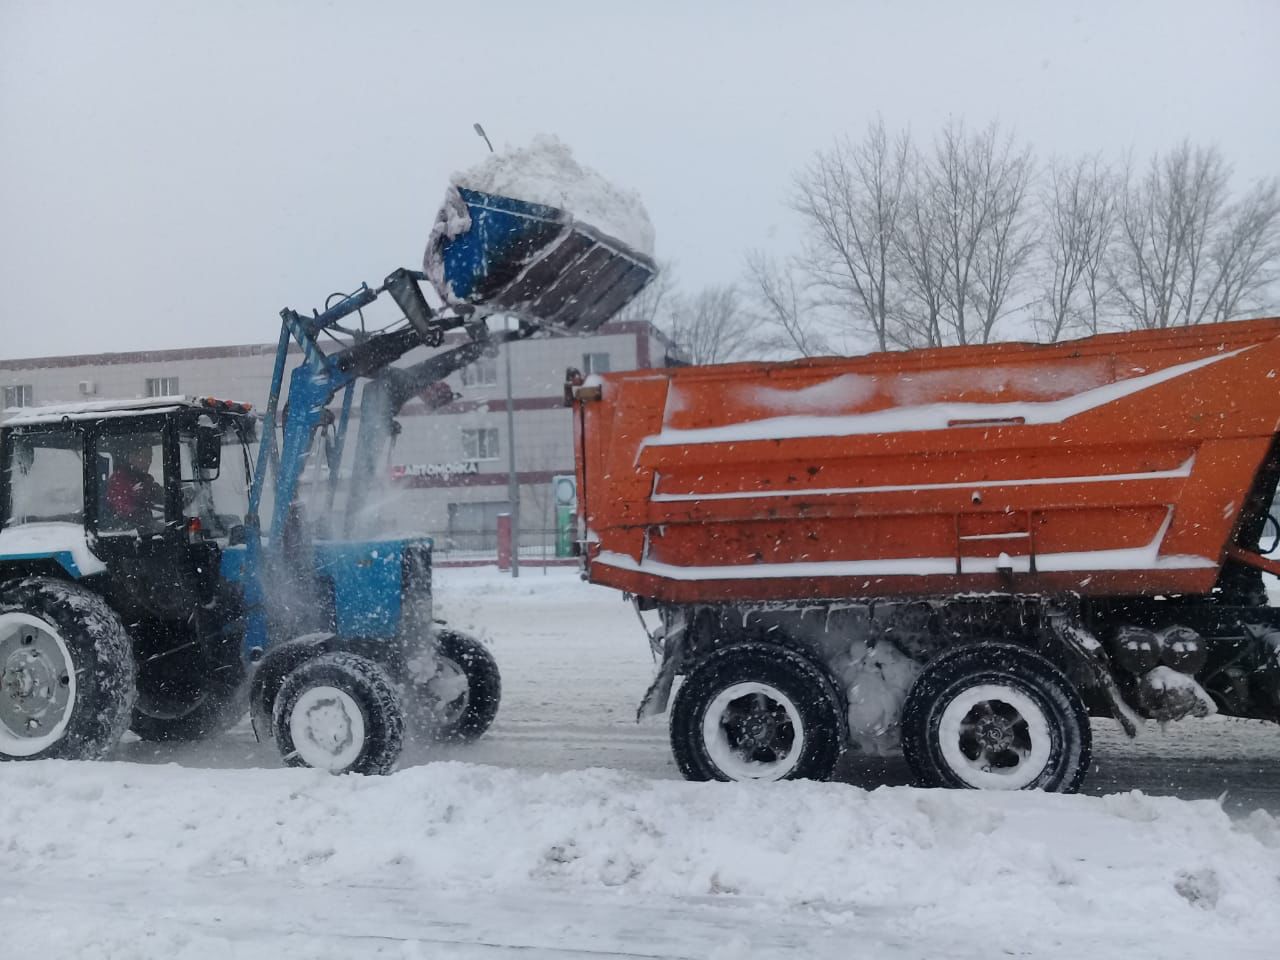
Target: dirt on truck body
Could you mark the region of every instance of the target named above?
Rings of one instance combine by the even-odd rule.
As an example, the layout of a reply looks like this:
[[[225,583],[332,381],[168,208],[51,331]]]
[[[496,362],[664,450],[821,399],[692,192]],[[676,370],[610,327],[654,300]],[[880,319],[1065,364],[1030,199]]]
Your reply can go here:
[[[1077,789],[1089,764],[1089,715],[1113,715],[1130,730],[1135,716],[1168,720],[1214,713],[1280,721],[1280,613],[1269,604],[1262,574],[1280,572],[1269,554],[1280,534],[1272,505],[1280,472],[1280,318],[1103,336],[1053,345],[999,344],[805,360],[638,371],[573,380],[582,555],[589,580],[625,591],[660,621],[649,636],[663,663],[641,711],[671,710],[672,744],[683,773],[693,779],[827,778],[844,748],[904,753],[921,783],[963,787]]]

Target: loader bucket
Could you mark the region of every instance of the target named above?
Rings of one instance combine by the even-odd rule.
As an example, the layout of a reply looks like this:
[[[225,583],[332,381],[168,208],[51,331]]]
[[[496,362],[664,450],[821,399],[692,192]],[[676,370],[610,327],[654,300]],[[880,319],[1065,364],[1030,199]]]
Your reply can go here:
[[[445,301],[456,306],[472,306],[486,313],[503,313],[570,332],[590,332],[614,316],[657,272],[651,259],[557,208],[457,187],[452,190],[433,230],[426,254],[426,272]]]

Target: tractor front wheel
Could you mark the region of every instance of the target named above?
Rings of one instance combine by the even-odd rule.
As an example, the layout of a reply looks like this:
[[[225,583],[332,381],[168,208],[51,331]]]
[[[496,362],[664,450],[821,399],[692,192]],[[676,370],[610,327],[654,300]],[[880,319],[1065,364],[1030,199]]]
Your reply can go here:
[[[501,698],[501,679],[498,666],[492,654],[478,639],[454,630],[441,630],[433,636],[434,645],[431,656],[433,671],[430,676],[412,684],[412,713],[415,725],[423,736],[439,742],[467,743],[477,740],[488,730],[496,716]]]
[[[402,749],[404,718],[400,697],[385,670],[372,660],[351,653],[326,653],[303,662],[287,675],[275,699],[272,721],[273,735],[287,765],[309,766],[335,773],[388,774],[395,765]]]

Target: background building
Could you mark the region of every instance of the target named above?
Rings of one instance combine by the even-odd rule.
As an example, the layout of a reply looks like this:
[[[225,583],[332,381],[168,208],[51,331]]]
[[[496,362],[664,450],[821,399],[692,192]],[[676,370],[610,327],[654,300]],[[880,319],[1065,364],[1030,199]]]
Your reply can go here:
[[[402,427],[387,467],[388,487],[378,501],[365,505],[388,532],[432,534],[440,554],[490,556],[496,548],[497,515],[509,512],[507,396],[504,356],[485,357],[446,379],[457,397],[448,405],[431,411],[423,401],[410,400],[398,418]],[[675,347],[661,331],[646,322],[622,322],[605,325],[594,335],[527,340],[510,345],[515,447],[523,553],[555,552],[556,505],[553,478],[574,473],[570,410],[564,406],[563,385],[568,366],[590,373],[664,366],[676,362]],[[274,344],[248,345],[0,360],[4,409],[71,401],[172,395],[213,396],[248,401],[261,410],[267,398],[275,352]],[[404,358],[407,365],[427,355],[416,352]],[[351,426],[358,424],[359,387]]]

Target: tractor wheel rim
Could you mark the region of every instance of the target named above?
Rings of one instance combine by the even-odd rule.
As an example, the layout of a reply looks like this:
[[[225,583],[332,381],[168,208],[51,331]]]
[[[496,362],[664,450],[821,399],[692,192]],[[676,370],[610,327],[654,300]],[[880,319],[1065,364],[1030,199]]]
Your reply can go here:
[[[74,663],[66,643],[50,623],[28,614],[15,612],[0,615],[0,754],[18,757],[31,756],[56,743],[64,734],[72,715],[76,699],[77,681]]]
[[[289,715],[290,733],[295,753],[309,766],[334,772],[346,770],[357,760],[364,747],[366,731],[363,712],[354,698],[344,690],[329,686],[316,686],[305,690],[297,699]]]
[[[719,770],[732,780],[780,780],[793,772],[798,764],[805,745],[805,732],[800,712],[790,698],[773,686],[758,682],[740,682],[727,687],[714,697],[703,715],[702,732],[703,744],[708,756]]]
[[[465,670],[453,659],[437,654],[437,671],[425,685],[435,718],[441,726],[450,726],[457,723],[467,710],[470,700],[470,686]]]
[[[1048,765],[1052,751],[1050,723],[1043,708],[1025,693],[1012,687],[996,684],[980,684],[963,691],[949,702],[942,711],[938,728],[939,744],[943,761],[965,785],[979,789],[1020,790],[1034,784]]]

